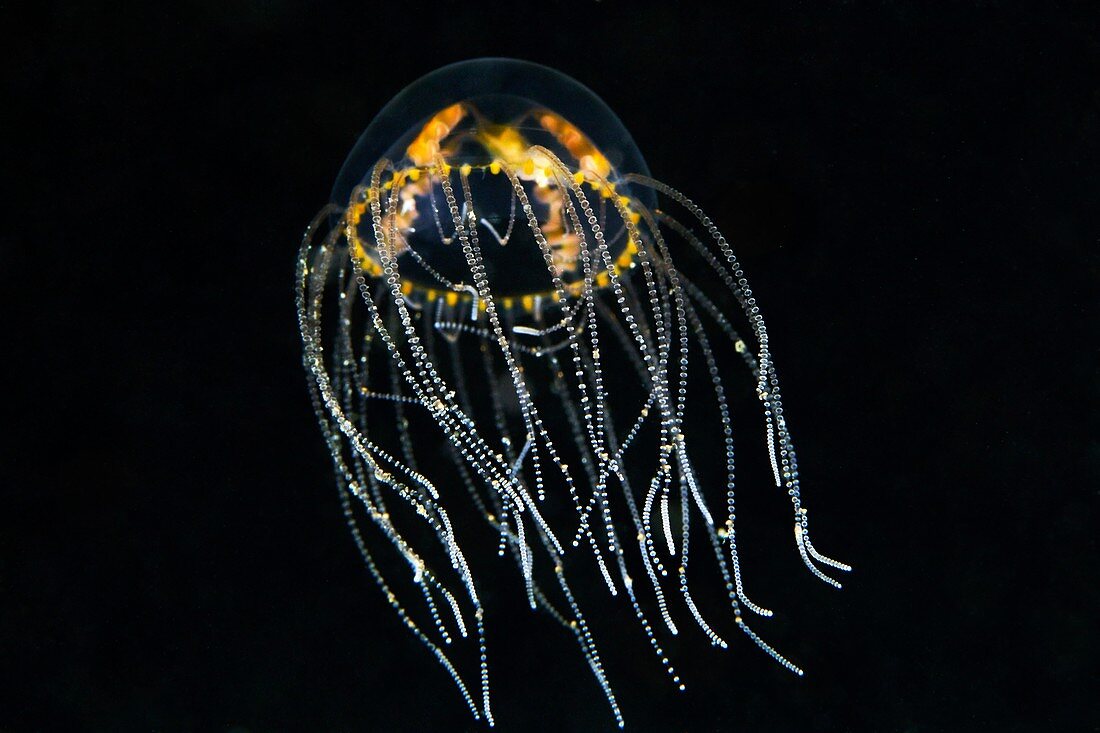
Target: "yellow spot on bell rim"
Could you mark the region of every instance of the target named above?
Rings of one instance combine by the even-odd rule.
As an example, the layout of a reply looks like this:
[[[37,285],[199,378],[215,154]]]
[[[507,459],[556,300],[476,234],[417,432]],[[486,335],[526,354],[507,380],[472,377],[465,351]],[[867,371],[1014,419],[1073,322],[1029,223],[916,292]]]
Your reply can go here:
[[[501,168],[499,162],[493,161],[489,166],[490,172],[494,175],[499,174]]]
[[[367,207],[365,203],[354,203],[349,208],[349,218],[352,225],[358,225],[359,222]]]

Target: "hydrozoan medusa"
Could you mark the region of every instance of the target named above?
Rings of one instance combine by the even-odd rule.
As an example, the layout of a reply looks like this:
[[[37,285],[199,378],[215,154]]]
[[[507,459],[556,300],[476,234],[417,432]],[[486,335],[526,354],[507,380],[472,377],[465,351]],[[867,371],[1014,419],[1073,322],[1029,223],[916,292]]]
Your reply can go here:
[[[744,589],[736,535],[734,434],[727,383],[753,383],[763,411],[764,442],[775,484],[790,498],[796,547],[812,574],[839,588],[817,565],[847,571],[851,567],[820,554],[812,543],[780,386],[760,308],[730,244],[691,199],[650,177],[645,162],[617,117],[581,84],[545,67],[511,60],[484,59],[447,66],[417,81],[387,105],[363,135],[343,166],[332,199],[306,231],[297,264],[298,316],[314,407],[332,458],[348,521],[368,568],[399,617],[447,670],[473,715],[491,724],[488,612],[482,601],[488,577],[513,584],[531,609],[542,610],[574,636],[620,727],[624,721],[576,590],[575,576],[630,605],[642,636],[677,687],[685,687],[660,640],[690,624],[715,646],[727,647],[720,631],[731,622],[777,662],[800,675],[801,670],[763,641],[745,622],[743,610],[768,617],[771,612],[749,600]],[[710,557],[707,573],[726,587],[725,624],[703,617],[688,580],[690,540],[695,536]],[[749,324],[752,346],[735,330],[735,319]],[[658,194],[678,211],[657,209]],[[409,571],[393,572],[393,557]],[[676,263],[689,259],[690,275]]]

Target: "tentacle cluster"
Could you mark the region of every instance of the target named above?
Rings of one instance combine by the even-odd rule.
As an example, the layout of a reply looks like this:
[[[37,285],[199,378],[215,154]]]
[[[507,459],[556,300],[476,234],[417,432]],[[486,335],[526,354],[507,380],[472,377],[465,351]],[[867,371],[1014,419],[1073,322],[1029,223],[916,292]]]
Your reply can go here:
[[[820,566],[847,571],[851,567],[818,553],[811,541],[798,467],[763,315],[731,246],[706,215],[678,190],[643,176],[625,176],[617,185],[652,189],[687,213],[683,221],[622,194],[597,172],[570,170],[551,150],[534,146],[528,153],[546,167],[540,185],[559,189],[565,227],[577,245],[571,270],[545,235],[521,170],[497,160],[488,168],[451,167],[440,156],[412,179],[427,175],[441,246],[459,248],[467,266],[461,283],[442,277],[402,232],[400,189],[407,172],[381,160],[345,208],[327,207],[307,230],[298,257],[296,281],[298,317],[314,408],[329,449],[348,522],[368,569],[400,619],[447,670],[474,717],[492,723],[483,587],[494,560],[464,550],[488,534],[498,556],[513,558],[528,606],[544,611],[572,634],[621,728],[623,719],[594,637],[570,579],[574,568],[594,569],[612,596],[625,595],[649,644],[675,685],[685,687],[650,617],[653,604],[667,633],[680,633],[674,617],[683,611],[713,645],[725,648],[728,642],[700,610],[688,579],[692,536],[711,549],[736,627],[785,668],[803,672],[749,629],[742,609],[768,617],[772,613],[747,597],[736,534],[734,429],[727,383],[734,375],[724,362],[734,357],[751,377],[764,412],[765,440],[775,484],[790,497],[797,551],[814,576],[840,587]],[[491,248],[508,246],[513,230],[528,228],[546,266],[546,290],[535,298],[502,297],[509,283],[490,281]],[[512,190],[511,219],[503,236],[481,216],[472,176],[490,177]],[[752,333],[752,349],[719,306],[726,295],[709,296],[702,284],[716,282],[739,304]],[[375,558],[382,551],[407,564],[422,608],[414,612],[390,566]],[[711,455],[693,448],[692,436],[721,431],[721,465],[703,470]],[[436,278],[430,291],[402,276],[406,260]],[[674,252],[691,252],[699,271],[691,280],[674,264]],[[626,265],[609,244],[625,237],[635,254]],[[478,683],[472,687],[458,658],[476,659]]]

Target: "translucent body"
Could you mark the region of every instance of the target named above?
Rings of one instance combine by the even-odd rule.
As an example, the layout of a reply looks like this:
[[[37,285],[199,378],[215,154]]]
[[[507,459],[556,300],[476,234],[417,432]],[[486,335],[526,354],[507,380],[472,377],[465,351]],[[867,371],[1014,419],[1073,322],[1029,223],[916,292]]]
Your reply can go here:
[[[581,171],[599,194],[614,192],[628,203],[639,194],[617,174],[620,168],[647,175],[644,161],[622,123],[596,96],[575,81],[542,66],[499,59],[484,59],[445,67],[417,81],[385,107],[358,142],[344,166],[333,194],[336,205],[347,205],[357,188],[369,184],[370,171],[380,158],[391,161],[397,175],[387,183],[397,187],[398,211],[396,224],[399,248],[412,249],[412,261],[403,265],[403,279],[419,292],[460,282],[466,269],[464,254],[454,241],[440,186],[432,173],[437,164],[464,170],[478,211],[487,274],[501,296],[551,295],[553,287],[543,268],[539,247],[528,227],[514,227],[517,195],[501,168],[510,168],[519,180],[556,261],[557,274],[579,289],[578,235],[571,229],[561,187],[546,184],[557,176],[552,158],[564,161],[571,171]],[[621,225],[605,235],[613,257],[617,259],[628,246],[627,230]],[[381,274],[380,259],[369,245],[362,250],[373,275]],[[360,239],[370,240],[369,221],[358,221]],[[652,207],[653,193],[643,186],[640,201]],[[602,221],[607,223],[607,202],[602,202]],[[563,104],[569,111],[569,120],[557,111]]]
[[[760,639],[745,622],[742,611],[772,615],[746,597],[737,547],[733,426],[726,391],[738,368],[760,397],[774,482],[791,501],[796,549],[815,576],[840,587],[817,566],[851,569],[818,553],[811,542],[795,456],[763,317],[732,247],[690,199],[650,178],[640,155],[619,120],[586,88],[544,67],[492,58],[448,67],[418,81],[385,108],[353,150],[334,190],[334,203],[320,213],[306,235],[298,262],[299,316],[315,409],[332,457],[349,521],[368,567],[398,615],[449,672],[474,715],[492,722],[484,586],[498,568],[473,551],[488,535],[500,556],[514,559],[519,593],[573,635],[620,725],[623,719],[571,577],[591,569],[606,593],[629,604],[657,659],[680,689],[684,684],[659,641],[685,623],[697,624],[714,646],[727,647],[724,632],[698,609],[688,581],[689,550],[700,545],[715,558],[716,579],[728,592],[728,620],[783,666],[802,671]],[[383,550],[408,565],[417,602],[396,589],[393,573],[375,558]],[[755,343],[751,350],[719,303],[735,301]],[[682,220],[654,207],[657,192],[681,209]],[[691,446],[719,433],[723,451],[704,451]],[[686,254],[696,271],[687,276],[674,262]],[[476,669],[479,693],[467,681]]]

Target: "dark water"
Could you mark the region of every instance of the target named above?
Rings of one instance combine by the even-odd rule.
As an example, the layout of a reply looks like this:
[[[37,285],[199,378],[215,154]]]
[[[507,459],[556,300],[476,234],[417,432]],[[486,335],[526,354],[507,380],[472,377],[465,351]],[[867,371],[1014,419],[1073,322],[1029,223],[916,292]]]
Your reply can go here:
[[[667,683],[629,618],[596,630],[631,731],[968,731],[1097,730],[1097,661],[1097,216],[1097,12],[1087,6],[860,4],[717,13],[680,6],[400,4],[313,8],[308,4],[228,2],[121,11],[75,3],[44,5],[5,26],[5,174],[14,201],[2,239],[8,333],[0,592],[0,731],[477,731],[443,671],[397,622],[363,570],[344,525],[304,386],[291,289],[298,236],[327,195],[344,156],[377,110],[410,81],[441,64],[479,55],[517,56],[550,65],[586,83],[623,118],[656,176],[690,193],[730,235],[765,307],[814,517],[816,543],[857,568],[840,593],[817,582],[799,565],[781,503],[758,500],[743,548],[757,597],[779,615],[754,627],[808,670],[797,680],[736,636],[728,653],[711,652],[700,633],[669,644],[689,685],[684,695]],[[513,567],[502,567],[492,649],[499,730],[610,731],[612,720],[575,647],[548,623],[522,613]]]

